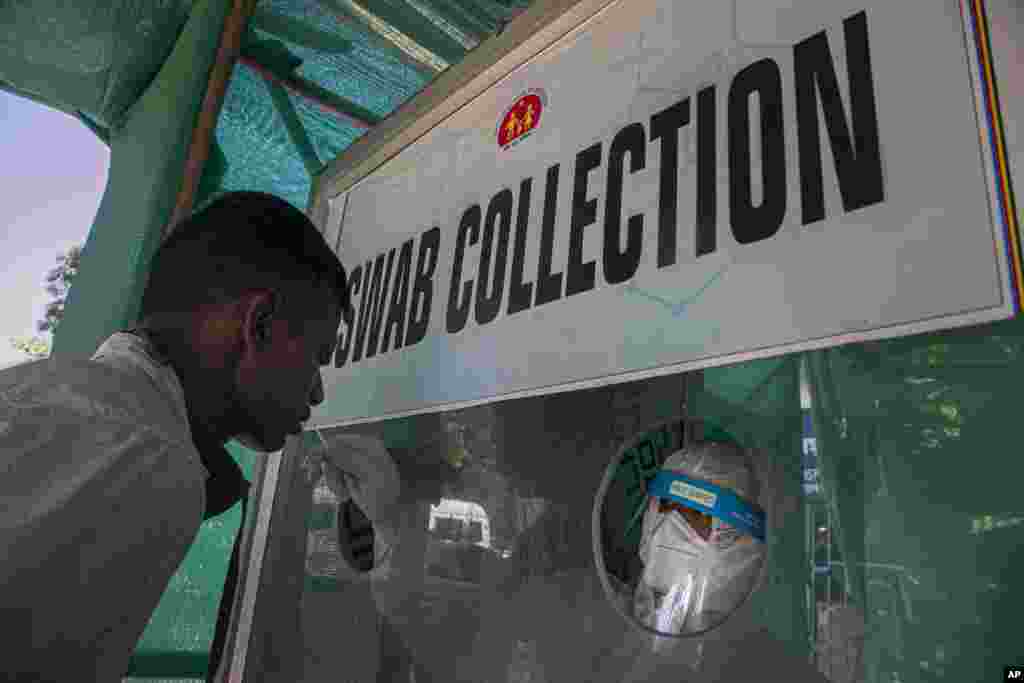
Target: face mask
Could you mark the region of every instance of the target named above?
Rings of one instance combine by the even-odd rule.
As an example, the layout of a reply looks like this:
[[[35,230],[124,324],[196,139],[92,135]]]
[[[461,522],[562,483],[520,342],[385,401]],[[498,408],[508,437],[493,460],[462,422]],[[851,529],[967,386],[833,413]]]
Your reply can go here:
[[[645,566],[635,593],[634,604],[635,615],[641,624],[659,633],[672,634],[698,630],[691,622],[702,610],[703,598],[706,590],[708,554],[710,550],[707,545],[682,517],[673,511],[658,513],[657,501],[650,500],[644,522],[644,532],[639,554]]]
[[[730,525],[717,519],[713,520],[707,541],[675,510],[660,511],[658,500],[651,497],[645,514],[640,554],[644,569],[634,594],[634,615],[641,624],[661,634],[674,635],[695,635],[721,624],[742,602],[751,591],[764,559],[764,546]]]

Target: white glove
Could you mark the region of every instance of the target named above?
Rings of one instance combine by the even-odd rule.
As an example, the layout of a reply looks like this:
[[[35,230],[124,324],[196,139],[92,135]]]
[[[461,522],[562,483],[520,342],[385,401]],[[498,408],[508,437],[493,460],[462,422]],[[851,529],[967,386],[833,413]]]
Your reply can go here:
[[[372,529],[373,559],[372,564],[373,574],[385,570],[397,537],[392,514],[399,497],[401,485],[397,467],[381,440],[373,437],[350,434],[334,434],[323,437],[325,446],[324,453],[325,469],[329,486],[340,496],[341,514],[339,534],[343,552],[349,562],[357,561],[367,537],[366,520]],[[351,510],[351,502],[358,510]],[[364,571],[369,567],[358,567]]]

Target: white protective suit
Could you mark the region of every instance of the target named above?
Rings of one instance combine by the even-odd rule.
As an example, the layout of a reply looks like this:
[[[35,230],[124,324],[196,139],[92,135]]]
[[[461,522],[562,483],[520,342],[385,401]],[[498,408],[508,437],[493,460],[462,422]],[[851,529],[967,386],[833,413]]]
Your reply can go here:
[[[104,342],[90,361],[42,360],[9,368],[0,373],[0,622],[4,631],[1,667],[5,681],[59,682],[78,681],[118,682],[126,672],[129,659],[166,586],[190,546],[204,517],[206,471],[191,438],[182,386],[171,368],[155,361],[140,338],[119,332]]]

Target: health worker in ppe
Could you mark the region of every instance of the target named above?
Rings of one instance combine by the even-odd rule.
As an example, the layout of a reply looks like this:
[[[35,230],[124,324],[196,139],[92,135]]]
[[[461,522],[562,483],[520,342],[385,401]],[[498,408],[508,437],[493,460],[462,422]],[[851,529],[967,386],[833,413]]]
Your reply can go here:
[[[594,540],[595,561],[607,601],[630,628],[620,634],[620,644],[604,651],[592,680],[641,683],[669,680],[708,683],[758,679],[770,670],[772,680],[823,683],[827,681],[800,652],[805,639],[751,604],[749,599],[757,589],[775,593],[769,602],[788,594],[789,586],[765,582],[769,514],[789,506],[780,460],[789,456],[744,448],[731,435],[708,421],[695,422],[703,436],[695,440],[684,439],[666,456],[655,457],[653,471],[634,472],[633,463],[623,456],[632,449],[626,448],[609,466],[595,503]],[[642,494],[635,507],[613,504],[611,516],[602,513],[613,485]],[[620,553],[631,550],[635,562],[624,562]]]
[[[248,483],[224,446],[233,437],[263,452],[278,451],[324,398],[319,368],[331,361],[341,318],[352,320],[347,278],[341,263],[310,220],[287,202],[264,193],[237,192],[223,195],[178,224],[154,255],[136,326],[108,337],[89,360],[56,357],[12,367],[0,374],[0,557],[0,620],[6,633],[2,670],[7,681],[119,681],[127,674],[129,659],[157,603],[204,521],[247,499]],[[210,679],[216,674],[237,579],[238,545],[236,540],[211,654]]]
[[[689,636],[701,634],[719,625],[738,608],[754,589],[765,560],[765,514],[758,504],[758,482],[743,449],[733,442],[704,440],[669,455],[658,474],[646,485],[648,494],[639,553],[644,568],[634,591],[633,613],[639,623],[660,635]]]

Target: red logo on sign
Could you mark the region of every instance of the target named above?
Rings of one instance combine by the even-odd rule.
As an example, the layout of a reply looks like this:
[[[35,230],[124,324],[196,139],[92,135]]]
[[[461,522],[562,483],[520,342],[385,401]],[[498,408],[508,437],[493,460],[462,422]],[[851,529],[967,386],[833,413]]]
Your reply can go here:
[[[545,96],[542,90],[530,90],[516,101],[506,112],[497,129],[497,141],[500,148],[505,149],[521,141],[530,135],[539,126],[545,103]]]

